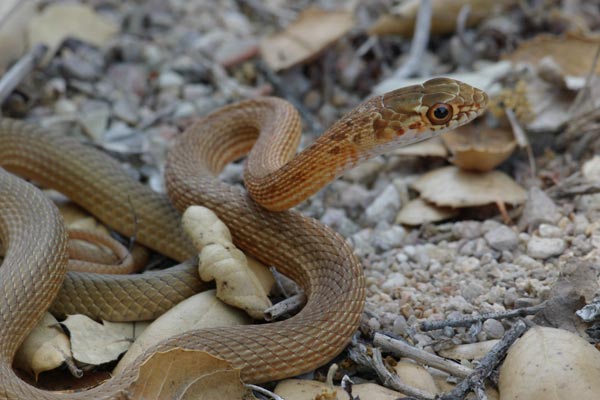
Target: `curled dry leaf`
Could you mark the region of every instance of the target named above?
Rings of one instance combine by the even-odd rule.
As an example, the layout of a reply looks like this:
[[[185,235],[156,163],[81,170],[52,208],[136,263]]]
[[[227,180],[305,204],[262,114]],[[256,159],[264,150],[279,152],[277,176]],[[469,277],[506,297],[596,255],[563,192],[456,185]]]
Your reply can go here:
[[[507,175],[499,171],[491,171],[483,173],[478,173],[463,171],[454,166],[448,166],[427,173],[413,183],[413,187],[418,191],[424,199],[439,206],[452,207],[470,207],[481,206],[501,202],[515,205],[523,203],[527,196],[525,190]]]
[[[185,211],[183,217],[183,226],[197,248],[201,251],[199,257],[199,271],[201,279],[205,281],[216,280],[217,284],[217,297],[226,303],[244,310],[254,318],[262,319],[264,310],[272,305],[262,284],[257,276],[248,265],[248,261],[243,253],[232,244],[230,231],[223,222],[209,209],[199,206],[192,206]]]
[[[420,390],[431,395],[432,397],[440,393],[440,392],[432,376],[427,371],[425,368],[411,361],[399,361],[394,367],[395,372],[400,378],[404,384]]]
[[[501,400],[515,400],[519,399],[536,400],[557,400],[561,399],[596,400],[600,391],[600,352],[593,346],[579,336],[564,330],[542,327],[536,327],[531,329],[511,347],[503,364],[500,369],[499,389]]]
[[[61,328],[59,323],[50,313],[46,312],[40,321],[20,347],[15,357],[15,366],[23,370],[33,373],[36,379],[41,372],[53,370],[63,364],[68,358],[72,358],[70,343],[68,338]]]
[[[339,386],[331,386],[323,382],[294,379],[288,379],[279,383],[274,390],[276,394],[288,400],[311,400],[323,398],[335,400],[344,400],[348,399],[348,394]],[[376,400],[396,400],[404,396],[402,393],[385,388],[385,387],[370,383],[356,384],[352,386],[352,392],[353,396],[363,399]]]
[[[118,374],[141,354],[161,341],[175,335],[188,331],[204,328],[251,324],[250,319],[242,312],[225,304],[216,298],[214,289],[194,295],[181,302],[157,319],[140,335],[117,365],[113,373]]]
[[[46,60],[50,59],[64,39],[68,37],[77,38],[81,40],[100,47],[106,44],[110,38],[118,32],[119,27],[114,23],[95,12],[93,8],[87,5],[72,3],[61,3],[57,4],[51,4],[44,8],[43,12],[33,17],[30,22],[28,34],[30,47],[35,44],[42,43],[46,44],[50,48],[46,55]]]
[[[326,11],[316,8],[309,8],[301,13],[296,21],[290,25],[283,31],[263,39],[260,45],[260,49],[265,62],[275,71],[287,68],[309,60],[318,55],[321,51],[347,33],[354,24],[352,13],[347,11]]]
[[[431,33],[438,35],[453,33],[456,29],[457,20],[461,9],[466,6],[470,6],[470,12],[466,23],[467,27],[475,26],[485,18],[489,18],[492,14],[501,10],[515,3],[516,0],[432,0],[432,10]],[[409,0],[403,2],[397,7],[393,9],[391,14],[381,16],[369,30],[369,33],[373,35],[384,35],[395,34],[409,37],[413,34],[415,25],[416,17],[420,4],[420,0]]]
[[[453,155],[451,162],[461,168],[466,170],[479,171],[485,172],[493,169],[508,158],[512,153],[516,146],[516,141],[511,131],[507,129],[497,129],[485,127],[483,124],[469,124],[442,135],[442,139]]]
[[[590,72],[597,49],[600,44],[600,38],[590,38],[578,35],[571,34],[564,36],[559,36],[546,34],[542,34],[520,44],[518,48],[513,52],[504,57],[513,62],[523,62],[532,64],[538,66],[543,59],[551,57],[554,62],[566,76],[584,77]],[[600,63],[596,68],[596,74],[600,74]]]
[[[491,350],[493,346],[499,342],[498,340],[489,340],[481,342],[470,343],[459,345],[438,351],[438,354],[443,357],[458,360],[470,360],[468,361],[479,359],[486,355]]]
[[[71,348],[73,356],[76,360],[87,364],[98,365],[116,360],[120,355],[128,349],[131,344],[131,338],[124,334],[121,327],[116,327],[110,324],[100,324],[86,316],[82,315],[70,315],[66,320],[62,322],[69,330],[71,339]]]
[[[419,197],[407,203],[399,212],[396,218],[396,223],[414,226],[423,224],[425,223],[441,221],[453,217],[459,213],[456,209],[445,207],[438,207],[425,201]]]
[[[240,370],[234,368],[226,361],[202,351],[187,350],[176,348],[165,352],[158,352],[149,357],[140,367],[138,377],[130,389],[130,398],[134,400],[149,399],[194,400],[234,399],[247,400],[256,399],[244,386],[240,378]]]

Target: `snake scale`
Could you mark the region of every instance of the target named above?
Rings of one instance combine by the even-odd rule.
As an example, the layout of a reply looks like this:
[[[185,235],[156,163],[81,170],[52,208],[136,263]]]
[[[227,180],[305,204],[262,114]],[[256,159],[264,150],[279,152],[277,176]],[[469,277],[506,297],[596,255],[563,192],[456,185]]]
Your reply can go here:
[[[141,363],[152,353],[177,347],[202,350],[223,358],[239,369],[245,382],[264,382],[300,374],[327,362],[342,350],[357,327],[363,309],[365,293],[362,268],[348,244],[333,229],[290,209],[360,161],[394,148],[415,142],[467,123],[482,113],[488,100],[483,91],[452,79],[439,78],[368,99],[341,119],[302,152],[295,154],[301,131],[299,115],[289,103],[275,98],[258,98],[227,106],[198,121],[177,138],[168,155],[165,176],[170,200],[134,180],[109,156],[76,140],[18,121],[0,118],[0,238],[6,253],[0,269],[0,399],[127,399]],[[187,260],[195,253],[179,224],[179,213],[195,203],[211,208],[229,226],[237,246],[266,264],[273,265],[300,284],[308,296],[307,305],[293,318],[275,323],[191,331],[166,340],[137,359],[120,374],[89,390],[75,393],[47,392],[23,382],[10,367],[16,350],[47,308],[58,314],[81,312],[96,318],[119,320],[152,318],[202,288],[190,262],[160,272],[121,276],[67,272],[66,232],[57,210],[35,187],[12,174],[61,191],[113,229],[127,236],[135,235],[138,242],[178,261]],[[249,153],[244,174],[248,192],[220,181],[214,177],[227,163]]]

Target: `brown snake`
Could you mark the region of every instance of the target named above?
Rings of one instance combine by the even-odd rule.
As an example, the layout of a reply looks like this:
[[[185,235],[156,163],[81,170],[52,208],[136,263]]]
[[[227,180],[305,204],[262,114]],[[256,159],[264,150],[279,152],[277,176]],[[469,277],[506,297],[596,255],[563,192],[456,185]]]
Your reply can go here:
[[[117,162],[97,150],[70,139],[18,121],[0,119],[0,165],[8,171],[61,191],[115,230],[127,236],[136,234],[137,241],[176,260],[186,260],[195,253],[180,229],[178,212],[196,203],[211,208],[229,226],[237,246],[268,265],[273,265],[300,284],[309,299],[300,313],[288,320],[268,324],[197,330],[168,339],[141,356],[122,373],[95,388],[79,393],[48,392],[29,385],[17,377],[11,366],[16,350],[50,304],[57,314],[83,312],[100,319],[150,319],[202,287],[190,263],[156,273],[127,276],[111,276],[66,272],[66,234],[57,209],[34,187],[0,168],[0,239],[7,251],[0,272],[0,399],[126,399],[142,362],[152,353],[176,347],[203,350],[227,360],[240,369],[245,382],[271,381],[309,371],[335,357],[345,346],[358,325],[365,300],[362,268],[343,238],[324,225],[295,211],[272,212],[265,209],[284,210],[298,203],[349,168],[369,157],[467,123],[483,112],[488,99],[484,92],[454,80],[440,78],[385,94],[362,103],[323,134],[314,144],[293,157],[300,134],[300,118],[287,102],[273,98],[253,99],[220,109],[190,127],[178,139],[168,155],[166,174],[167,189],[172,202],[129,177]],[[213,177],[228,163],[251,150],[245,174],[245,183],[255,202],[242,190],[223,183]]]

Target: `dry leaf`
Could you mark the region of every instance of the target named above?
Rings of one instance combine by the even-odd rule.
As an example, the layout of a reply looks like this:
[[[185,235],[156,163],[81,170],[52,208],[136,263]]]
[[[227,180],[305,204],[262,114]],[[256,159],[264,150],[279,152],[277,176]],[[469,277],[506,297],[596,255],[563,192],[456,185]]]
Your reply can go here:
[[[461,168],[467,170],[480,171],[485,172],[493,169],[504,161],[511,155],[517,144],[511,130],[489,128],[482,124],[468,124],[457,129],[446,133],[442,135],[442,139],[453,155],[451,162]]]
[[[262,56],[271,69],[278,71],[309,60],[317,55],[325,48],[347,33],[354,24],[352,13],[345,11],[326,11],[315,8],[309,8],[301,13],[296,21],[290,25],[283,31],[263,39],[260,45]]]
[[[50,313],[46,312],[42,318],[23,343],[19,349],[15,357],[15,366],[26,371],[33,373],[36,379],[41,372],[52,370],[62,365],[65,360],[72,357],[69,339],[62,330],[59,323]]]
[[[470,11],[469,16],[466,22],[467,27],[475,26],[482,20],[515,3],[516,0],[433,0],[431,2],[432,10],[431,33],[437,35],[453,33],[456,29],[456,25],[459,13],[462,7],[466,6],[470,6]],[[376,35],[384,35],[395,34],[410,37],[413,35],[417,13],[420,5],[420,0],[408,0],[403,2],[397,7],[393,9],[391,14],[381,16],[369,30],[369,34]]]
[[[439,206],[454,207],[471,207],[492,204],[498,201],[514,205],[523,203],[527,196],[525,190],[507,175],[499,171],[491,171],[483,173],[478,173],[463,171],[453,166],[448,166],[427,173],[413,183],[413,187],[418,191],[424,199]]]
[[[588,38],[577,35],[558,36],[546,34],[542,34],[520,44],[518,48],[513,52],[504,58],[515,62],[525,62],[538,66],[543,59],[547,58],[551,58],[565,76],[570,76],[581,77],[586,76],[590,72],[596,52],[600,43],[600,39],[596,38]],[[600,64],[598,64],[595,73],[600,75]]]
[[[431,395],[432,397],[440,393],[440,392],[432,376],[427,371],[425,368],[411,361],[399,361],[394,367],[395,372],[406,385],[413,387]]]
[[[447,358],[459,360],[469,360],[479,359],[486,355],[499,340],[490,340],[486,341],[459,345],[444,349],[438,351],[438,355]]]
[[[600,352],[593,346],[579,336],[560,329],[541,327],[536,327],[531,329],[511,347],[503,364],[500,369],[499,389],[501,400],[515,400],[519,399],[536,400],[597,400],[600,387]]]
[[[397,215],[395,223],[415,226],[416,225],[420,225],[425,223],[441,221],[452,217],[458,214],[458,211],[452,208],[444,207],[438,207],[425,201],[421,198],[417,198],[404,205]]]
[[[66,320],[62,322],[69,330],[71,339],[71,347],[73,356],[76,360],[87,364],[98,365],[116,360],[120,355],[128,349],[131,344],[131,339],[122,333],[120,328],[115,329],[111,324],[104,325],[96,322],[88,317],[83,315],[70,315]]]
[[[199,257],[199,271],[201,279],[205,281],[217,280],[217,297],[226,303],[242,309],[254,318],[262,319],[264,310],[272,305],[263,285],[257,276],[249,266],[245,255],[232,244],[230,232],[226,225],[209,209],[201,206],[192,206],[185,211],[182,218],[183,227],[197,249],[201,251]]]
[[[228,306],[217,299],[214,290],[210,290],[195,295],[181,302],[154,321],[132,345],[113,371],[115,375],[119,373],[130,363],[146,350],[163,340],[186,331],[204,328],[251,324],[250,319],[241,311]]]
[[[278,383],[274,391],[276,394],[288,400],[314,400],[320,395],[327,395],[331,396],[331,392],[334,392],[337,397],[327,397],[328,399],[347,400],[349,395],[343,389],[338,386],[333,387],[323,382],[294,379],[288,379]],[[375,400],[396,400],[405,396],[403,394],[372,383],[366,383],[364,384],[357,384],[352,386],[352,391],[353,395],[362,399]]]
[[[46,44],[49,48],[45,59],[49,60],[56,51],[59,45],[68,37],[73,37],[97,46],[101,47],[106,44],[111,37],[118,32],[119,28],[116,24],[95,12],[93,8],[87,5],[72,3],[61,3],[57,4],[51,4],[44,8],[43,12],[33,17],[30,22],[29,27],[29,46],[40,43]]]
[[[255,398],[244,386],[240,378],[240,370],[232,367],[227,361],[220,359],[202,351],[185,350],[176,348],[168,351],[155,353],[144,362],[140,368],[138,378],[130,389],[130,398],[134,400],[150,399],[181,400],[201,400],[232,399],[249,400]]]
[[[418,156],[423,157],[427,156],[432,157],[440,157],[445,158],[448,153],[443,143],[439,137],[436,137],[431,139],[416,143],[411,145],[398,148],[391,151],[390,154],[396,155],[409,156]]]

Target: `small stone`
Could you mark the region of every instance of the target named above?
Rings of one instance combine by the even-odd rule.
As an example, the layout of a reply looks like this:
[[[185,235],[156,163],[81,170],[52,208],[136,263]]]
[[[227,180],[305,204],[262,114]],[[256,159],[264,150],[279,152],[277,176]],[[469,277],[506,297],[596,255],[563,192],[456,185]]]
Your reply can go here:
[[[193,103],[189,102],[183,102],[179,104],[178,104],[173,114],[173,117],[175,120],[189,117],[195,115],[196,111],[196,109]]]
[[[73,114],[77,112],[77,105],[72,101],[68,99],[62,98],[60,99],[54,103],[54,109],[56,113],[56,114],[63,115],[68,115]]]
[[[114,64],[108,68],[107,74],[109,79],[116,88],[123,93],[130,94],[135,94],[141,97],[145,95],[148,88],[148,73],[145,67],[137,64],[129,63],[124,63],[120,64]]]
[[[510,250],[514,250],[518,245],[519,241],[517,235],[512,229],[505,225],[499,225],[498,227],[491,230],[486,233],[484,237],[488,244],[494,249],[500,251]]]
[[[340,192],[340,203],[345,206],[352,208],[359,207],[366,208],[370,202],[372,202],[375,194],[368,190],[364,186],[357,184],[351,184]]]
[[[542,223],[546,223],[555,224],[560,219],[561,215],[558,208],[551,198],[543,191],[537,187],[533,187],[528,191],[527,200],[519,223],[519,227],[522,231],[527,228],[531,229],[535,229]]]
[[[86,134],[96,142],[101,143],[104,141],[110,117],[110,111],[108,108],[98,107],[96,110],[82,113],[79,117],[79,121],[80,121]]]
[[[540,237],[547,238],[558,238],[564,236],[562,231],[559,227],[552,225],[543,223],[539,225],[539,233]]]
[[[504,326],[498,320],[492,319],[488,319],[484,321],[482,329],[486,334],[489,339],[498,339],[502,338],[505,332]]]
[[[407,322],[405,317],[401,315],[394,320],[392,330],[393,334],[399,336],[407,336],[409,333],[410,327]]]
[[[373,246],[377,249],[383,251],[387,251],[393,248],[396,248],[401,246],[403,242],[406,232],[404,228],[397,225],[395,225],[383,230],[375,233],[373,240]]]
[[[329,226],[344,237],[348,237],[360,230],[360,227],[347,217],[343,209],[333,208],[327,208],[322,216],[321,215],[320,221]]]
[[[234,40],[230,40],[223,43],[218,47],[215,53],[214,58],[216,62],[225,67],[231,67],[240,64],[240,63],[249,59],[256,55],[258,51],[258,42],[252,37],[245,38],[237,38]]]
[[[481,223],[476,221],[464,221],[456,223],[452,226],[452,233],[459,238],[466,239],[472,239],[479,238],[482,234],[482,230]]]
[[[406,280],[403,274],[399,273],[391,273],[387,278],[385,282],[381,285],[381,289],[386,293],[393,295],[403,288],[406,284]]]
[[[119,98],[113,105],[113,112],[114,116],[118,118],[131,125],[135,125],[139,120],[139,116],[138,109],[129,101],[125,98]]]
[[[201,98],[207,97],[211,94],[213,90],[210,86],[202,84],[188,84],[183,87],[183,100],[195,100]]]
[[[557,238],[540,238],[533,236],[527,245],[527,255],[533,258],[540,259],[544,259],[562,254],[566,248],[566,243],[563,239]]]
[[[476,299],[484,293],[486,289],[483,286],[476,282],[472,281],[467,284],[461,291],[462,296],[469,302],[473,303]]]
[[[162,90],[167,89],[178,88],[183,85],[185,81],[183,77],[179,74],[175,72],[171,71],[165,71],[160,74],[158,78],[158,85]]]
[[[101,70],[99,66],[94,64],[82,58],[75,56],[68,56],[62,58],[60,62],[60,67],[65,76],[69,78],[85,81],[93,81],[99,79]]]
[[[389,223],[392,223],[400,207],[401,203],[400,197],[398,192],[393,184],[389,184],[375,199],[367,208],[365,211],[365,219],[367,223],[373,225],[381,221],[385,221]]]
[[[376,157],[369,160],[364,161],[352,169],[348,171],[343,175],[343,179],[347,180],[351,182],[360,182],[363,184],[369,184],[373,182],[385,164],[385,163],[381,157]]]

